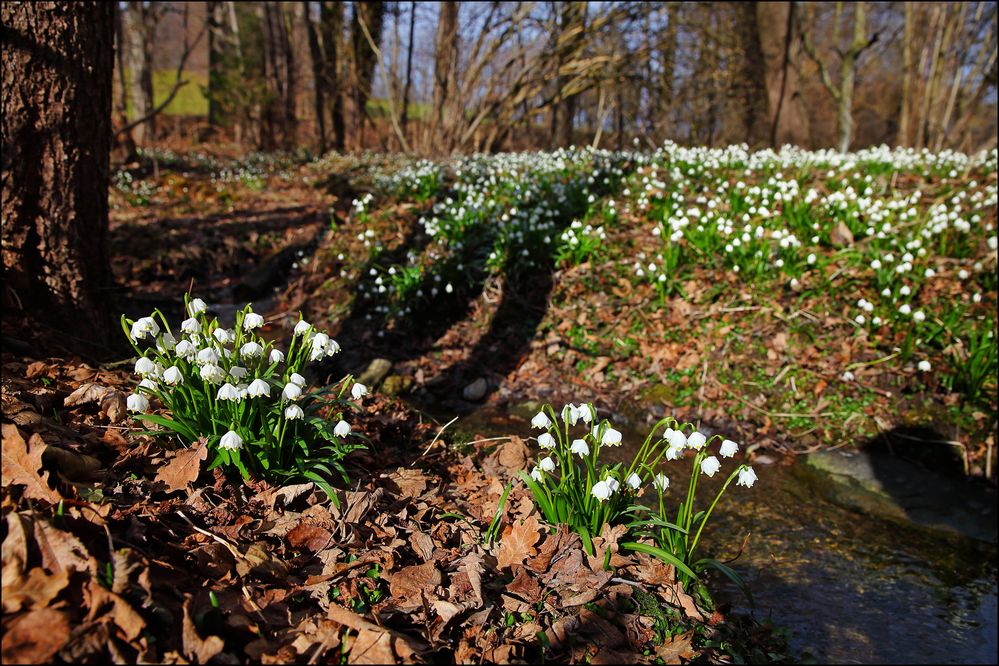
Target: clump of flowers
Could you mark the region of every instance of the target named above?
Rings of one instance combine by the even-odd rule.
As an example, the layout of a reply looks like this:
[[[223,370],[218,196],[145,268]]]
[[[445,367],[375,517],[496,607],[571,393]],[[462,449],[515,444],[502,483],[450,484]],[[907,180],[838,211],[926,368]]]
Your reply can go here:
[[[750,489],[758,479],[752,467],[742,464],[734,468],[706,511],[694,509],[698,480],[701,475],[712,477],[721,470],[722,464],[718,457],[733,458],[738,451],[738,444],[719,435],[705,436],[690,423],[680,424],[671,417],[664,418],[652,429],[630,464],[600,464],[599,455],[602,448],[622,446],[622,433],[605,420],[598,421],[593,404],[576,405],[569,403],[557,415],[551,405],[545,405],[532,420],[532,426],[543,431],[536,439],[544,455],[530,473],[521,472],[520,476],[528,486],[542,515],[552,524],[565,524],[580,535],[588,551],[593,552],[592,537],[599,535],[605,524],[626,524],[633,540],[620,543],[623,548],[647,553],[675,566],[683,581],[697,580],[698,574],[708,567],[717,569],[741,585],[738,575],[723,564],[713,559],[694,560],[694,554],[706,524],[722,495],[732,482]],[[686,493],[674,516],[670,516],[665,497],[670,487],[669,468],[680,464],[689,449],[695,452]],[[653,509],[638,503],[650,485],[658,500]]]
[[[253,312],[249,304],[236,314],[234,329],[223,328],[216,318],[209,318],[204,300],[185,298],[186,318],[176,338],[160,310],[134,321],[121,316],[122,328],[138,355],[134,371],[143,378],[127,402],[128,409],[139,414],[134,418],[161,426],[189,445],[204,438],[212,457],[209,469],[219,466],[235,468],[246,480],[250,475],[282,484],[305,479],[315,482],[334,502],[338,501],[328,480],[337,472],[345,481],[349,480],[341,462],[348,453],[364,447],[361,436],[353,433],[344,413],[367,393],[367,388],[347,377],[338,384],[310,391],[303,373],[306,365],[337,353],[341,349],[336,341],[303,320],[297,323],[287,354],[259,336],[256,331],[264,325],[264,317]],[[153,398],[170,412],[170,416],[151,413]]]

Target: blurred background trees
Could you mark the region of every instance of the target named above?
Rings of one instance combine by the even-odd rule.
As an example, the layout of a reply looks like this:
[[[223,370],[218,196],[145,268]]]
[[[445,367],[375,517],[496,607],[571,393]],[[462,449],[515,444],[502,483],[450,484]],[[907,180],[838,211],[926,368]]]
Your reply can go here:
[[[146,115],[182,80],[190,81],[165,109],[118,138],[121,146],[170,137],[230,141],[249,149],[309,147],[320,150],[406,150],[425,154],[549,148],[574,144],[617,148],[635,139],[649,146],[670,139],[683,144],[828,147],[843,150],[881,144],[971,150],[996,144],[996,2],[903,3],[663,2],[443,2],[120,2],[115,108],[133,121]],[[182,72],[177,68],[185,49],[191,49]],[[209,37],[191,48],[202,27]]]

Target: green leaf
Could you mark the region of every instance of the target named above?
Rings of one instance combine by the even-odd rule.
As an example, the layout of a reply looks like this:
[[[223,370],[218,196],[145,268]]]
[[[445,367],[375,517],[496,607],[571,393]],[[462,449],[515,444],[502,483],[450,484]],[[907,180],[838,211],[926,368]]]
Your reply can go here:
[[[198,440],[198,434],[185,424],[159,415],[149,414],[141,414],[133,417],[136,420],[147,421],[162,426],[179,434],[186,438],[191,442]]]
[[[619,544],[621,548],[637,552],[641,552],[658,558],[667,563],[671,564],[679,571],[686,574],[695,580],[699,580],[697,574],[689,567],[678,558],[672,554],[660,548],[646,544],[635,542],[627,542]]]
[[[521,470],[518,475],[525,483],[531,491],[539,508],[541,509],[542,513],[549,522],[553,524],[558,524],[557,518],[553,512],[551,504],[546,495],[537,482],[525,472]]]
[[[326,494],[334,505],[338,508],[341,506],[333,488],[321,476],[310,470],[303,470],[301,475],[315,482]]]
[[[751,606],[755,609],[755,604],[748,586],[745,581],[735,570],[716,559],[710,558],[703,558],[693,565],[698,571],[702,571],[707,568],[713,568],[729,578],[745,595]]]

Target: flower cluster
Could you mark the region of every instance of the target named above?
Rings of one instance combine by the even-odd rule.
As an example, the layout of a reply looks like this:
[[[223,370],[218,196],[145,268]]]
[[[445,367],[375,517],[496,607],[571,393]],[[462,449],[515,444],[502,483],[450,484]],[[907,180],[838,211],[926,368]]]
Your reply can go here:
[[[122,327],[139,356],[134,369],[142,378],[135,392],[127,398],[128,410],[140,413],[136,418],[164,427],[189,444],[203,438],[215,455],[210,466],[231,465],[245,477],[252,474],[281,482],[304,478],[312,480],[334,497],[328,478],[335,470],[346,480],[346,474],[340,462],[349,451],[364,447],[343,417],[345,409],[354,406],[344,397],[348,389],[354,402],[366,395],[367,388],[347,377],[338,386],[311,391],[303,374],[306,365],[337,353],[341,349],[335,340],[303,320],[296,325],[287,354],[257,334],[266,321],[248,305],[237,313],[234,328],[223,328],[216,318],[209,318],[205,301],[196,298],[186,301],[186,318],[180,323],[180,338],[175,337],[161,311],[134,321],[122,317]],[[170,417],[152,413],[152,397],[170,411]]]

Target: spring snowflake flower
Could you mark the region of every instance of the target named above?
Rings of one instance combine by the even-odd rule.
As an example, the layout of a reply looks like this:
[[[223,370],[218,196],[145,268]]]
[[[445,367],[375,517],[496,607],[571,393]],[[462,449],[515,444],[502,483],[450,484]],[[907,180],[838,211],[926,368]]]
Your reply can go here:
[[[541,470],[549,473],[554,471],[556,467],[555,461],[550,457],[546,457],[539,462],[538,466]]]
[[[300,406],[292,404],[284,409],[284,415],[287,420],[295,420],[300,419],[304,417],[304,412]]]
[[[214,363],[207,363],[201,367],[199,373],[202,379],[213,384],[219,384],[223,382],[225,378],[225,372],[218,366]]]
[[[264,349],[261,345],[253,341],[251,341],[244,344],[240,349],[241,357],[250,359],[262,356]]]
[[[151,391],[154,391],[158,389],[157,383],[151,379],[147,377],[142,379],[138,384],[138,388],[144,388]]]
[[[235,340],[235,336],[234,332],[220,327],[213,332],[213,337],[221,344],[227,344],[231,343]]]
[[[612,495],[613,491],[607,481],[600,481],[591,487],[591,493],[598,501],[605,501]]]
[[[301,388],[304,388],[306,383],[306,379],[298,373],[293,372],[289,378],[289,382]]]
[[[220,447],[229,450],[237,450],[242,448],[243,444],[242,438],[233,430],[229,430],[225,435],[223,435],[220,441]]]
[[[616,478],[612,477],[608,477],[606,481],[608,485],[612,492],[617,492],[620,486],[620,482]]]
[[[561,416],[564,422],[572,426],[575,426],[579,418],[579,414],[576,406],[571,403],[567,403],[563,408],[561,412]]]
[[[714,456],[710,456],[701,461],[701,471],[708,476],[711,477],[719,470],[721,466],[719,460]]]
[[[198,314],[205,312],[207,308],[206,302],[199,298],[195,298],[190,302],[188,306],[188,310],[189,314],[193,317]]]
[[[739,470],[736,485],[740,485],[749,488],[751,488],[758,478],[753,469],[748,466]]]
[[[641,485],[641,478],[635,473],[631,473],[626,480],[627,485],[628,485],[634,490],[638,490]]]
[[[201,325],[197,319],[193,317],[186,319],[181,323],[181,331],[187,334],[194,335],[199,333],[201,329]]]
[[[159,337],[156,344],[157,350],[163,353],[174,350],[177,343],[175,338],[170,332],[166,332],[161,336]]]
[[[156,364],[150,359],[143,356],[137,360],[134,367],[135,373],[143,376],[156,374]]]
[[[541,470],[536,466],[531,470],[531,476],[535,481],[540,482],[542,481],[543,477]]]
[[[665,492],[669,485],[669,478],[662,473],[658,473],[653,480],[653,486],[657,491],[661,492]]]
[[[340,420],[334,428],[334,434],[340,437],[345,437],[350,434],[351,430],[351,426],[344,420]]]
[[[725,438],[720,447],[719,453],[722,457],[731,458],[738,452],[738,444],[731,440]]]
[[[589,455],[590,452],[587,443],[582,439],[575,439],[571,445],[570,452],[579,456],[582,457]]]
[[[217,397],[218,400],[224,400],[239,401],[240,398],[238,388],[227,382],[218,390]]]
[[[301,319],[294,328],[294,335],[304,335],[310,330],[311,326],[307,321]]]
[[[201,365],[213,364],[217,365],[219,361],[219,355],[213,348],[207,347],[197,352],[196,359],[197,363]]]
[[[159,326],[152,317],[143,317],[134,322],[131,328],[131,337],[133,341],[137,341],[146,337],[154,337],[158,335],[160,331]]]
[[[549,428],[552,424],[550,420],[546,414],[542,411],[541,411],[533,417],[531,423],[533,428],[545,429]]]
[[[244,378],[248,373],[247,369],[240,366],[232,366],[229,371],[230,376],[238,381]]]
[[[705,445],[707,438],[703,434],[698,431],[694,431],[687,439],[687,446],[694,450],[700,450]]]
[[[183,383],[183,375],[177,366],[171,366],[164,371],[163,378],[164,383],[170,386],[175,386]]]
[[[129,395],[126,401],[126,406],[129,411],[136,412],[144,412],[148,411],[150,407],[150,403],[147,397],[138,393],[134,393]]]
[[[921,322],[925,321],[926,317],[925,312],[918,310],[913,313],[913,320],[917,322]]]
[[[295,384],[290,382],[284,386],[282,393],[282,401],[297,401],[302,395],[302,388]]]
[[[258,314],[250,312],[246,314],[243,320],[243,327],[245,331],[250,331],[256,328],[258,328],[264,325],[264,318]]]
[[[351,395],[354,400],[358,400],[367,395],[369,391],[367,387],[363,384],[359,383],[354,383],[351,389]]]
[[[854,381],[855,377],[854,372],[847,370],[841,375],[841,379],[846,382]]]
[[[251,397],[269,397],[270,393],[270,385],[263,379],[259,378],[251,382],[247,389],[247,394]]]
[[[272,349],[269,356],[269,362],[274,364],[284,362],[285,358],[284,353],[277,349]]]
[[[187,340],[181,340],[177,345],[174,351],[180,357],[190,361],[194,359],[197,350],[194,344]]]
[[[538,443],[541,448],[546,449],[551,449],[555,447],[555,440],[550,433],[545,432],[538,436]]]
[[[932,367],[929,361],[925,360],[921,360],[917,366],[919,371],[925,372],[929,372]]]

